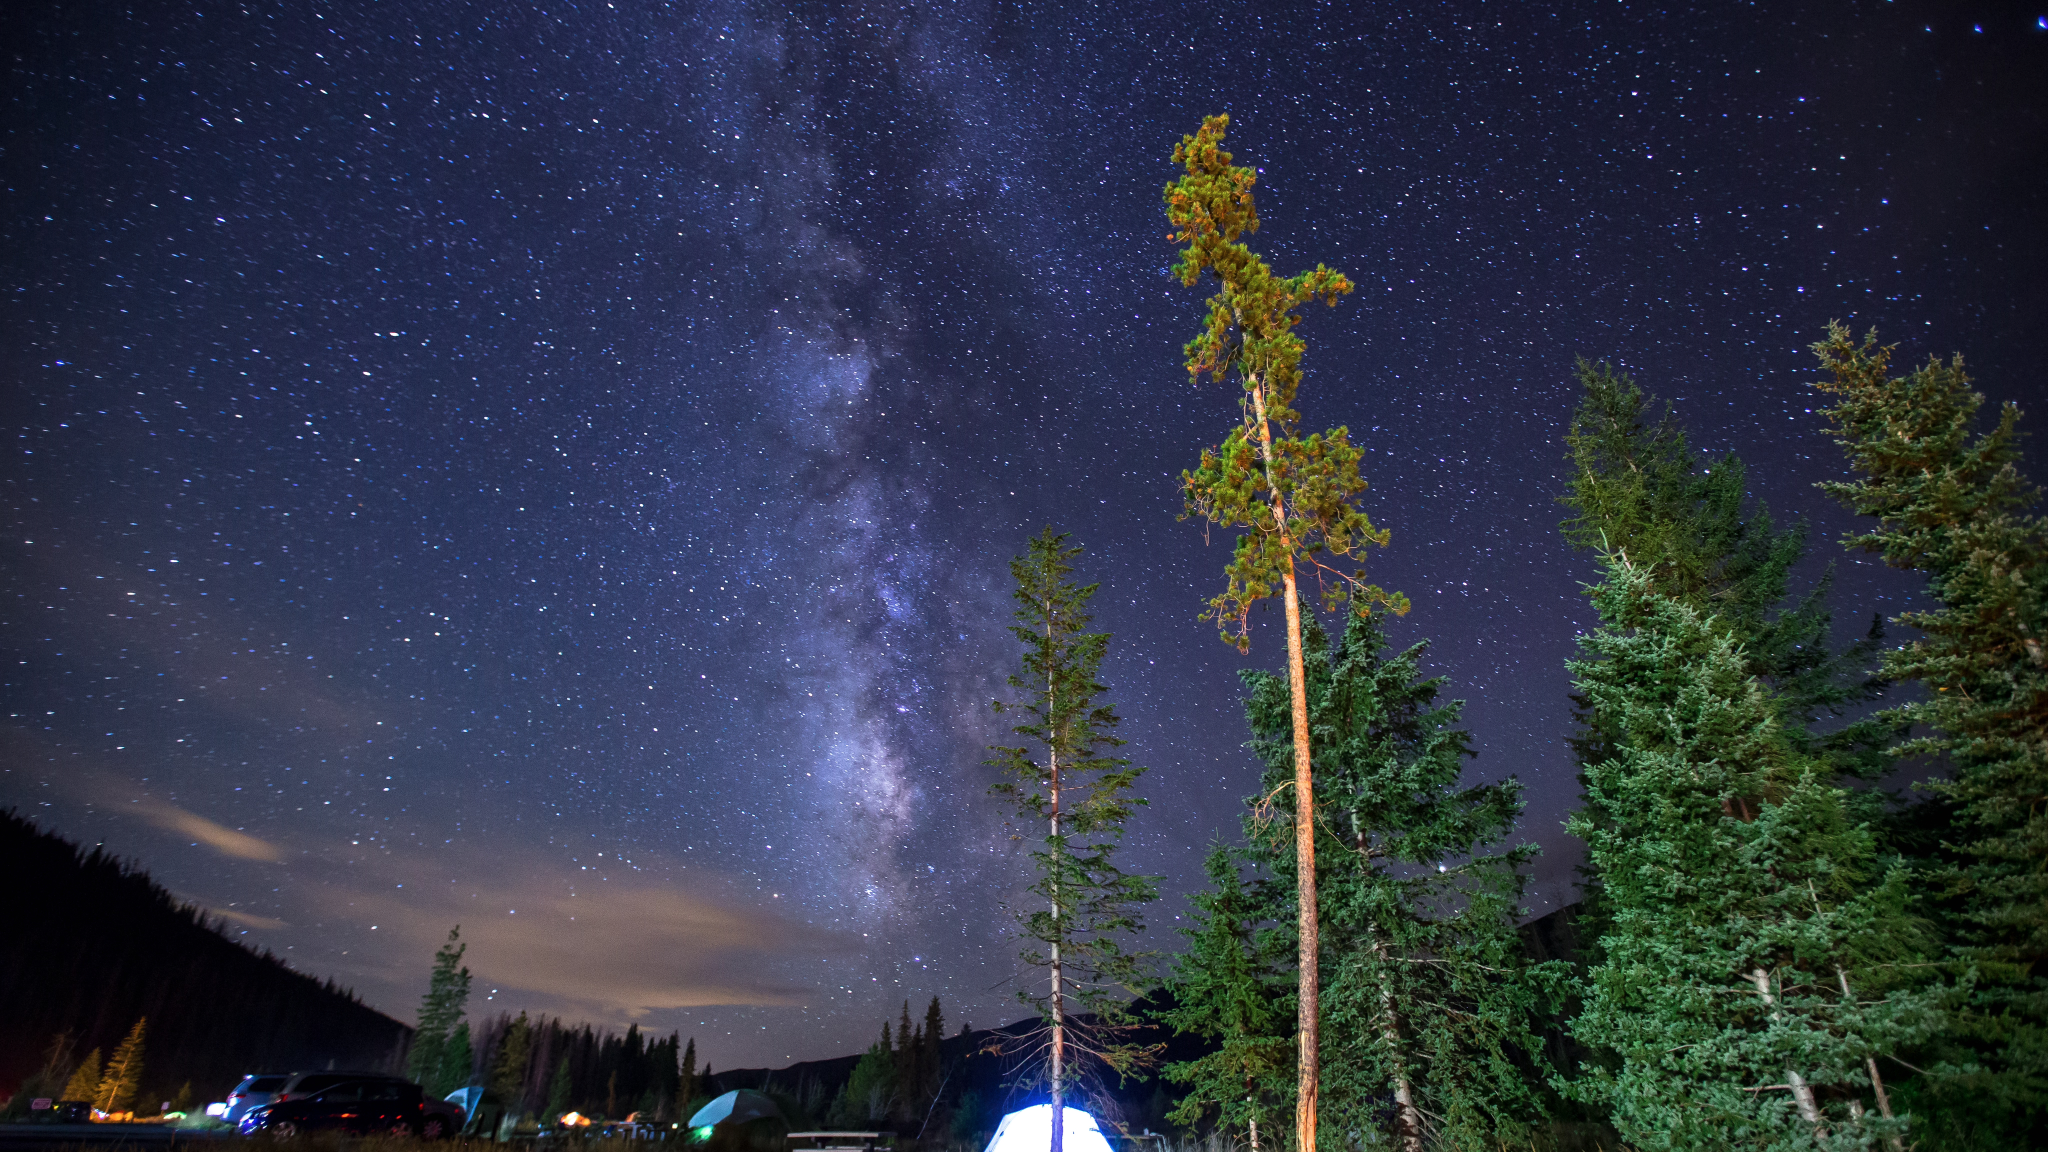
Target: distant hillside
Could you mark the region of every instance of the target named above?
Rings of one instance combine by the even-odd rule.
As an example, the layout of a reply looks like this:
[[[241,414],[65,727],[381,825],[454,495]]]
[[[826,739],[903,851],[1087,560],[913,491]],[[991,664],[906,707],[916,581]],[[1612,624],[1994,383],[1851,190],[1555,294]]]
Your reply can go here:
[[[294,971],[269,952],[259,954],[226,937],[197,909],[181,903],[139,869],[95,848],[88,852],[10,811],[0,812],[0,875],[8,878],[8,930],[0,933],[0,1097],[38,1069],[52,1036],[69,1030],[80,1055],[95,1047],[110,1054],[139,1017],[148,1016],[142,1100],[167,1100],[188,1080],[201,1101],[220,1099],[245,1072],[329,1067],[378,1068],[392,1066],[410,1042],[412,1029],[363,1004],[351,992]]]

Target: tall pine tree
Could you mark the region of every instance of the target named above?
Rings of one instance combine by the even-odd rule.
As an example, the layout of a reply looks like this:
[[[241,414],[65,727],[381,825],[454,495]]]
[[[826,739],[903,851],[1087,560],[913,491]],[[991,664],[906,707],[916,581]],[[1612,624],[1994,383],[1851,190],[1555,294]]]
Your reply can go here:
[[[460,964],[467,945],[459,941],[459,925],[451,930],[447,940],[436,952],[430,975],[429,986],[421,1001],[417,1028],[407,1062],[408,1076],[434,1091],[436,1097],[442,1096],[460,1085],[443,1083],[446,1050],[464,1013],[471,982],[471,972]]]
[[[95,1110],[105,1113],[125,1112],[130,1110],[139,1091],[143,1072],[144,1047],[147,1019],[139,1018],[105,1065],[93,1098]]]
[[[102,1076],[100,1048],[93,1048],[67,1080],[59,1099],[75,1102],[95,1102]]]
[[[1875,843],[1822,763],[1786,738],[1779,702],[1752,673],[1733,637],[1692,606],[1661,591],[1654,571],[1617,554],[1605,558],[1606,577],[1593,593],[1602,627],[1582,639],[1583,658],[1570,663],[1577,688],[1611,727],[1612,755],[1586,767],[1587,807],[1600,817],[1572,820],[1605,891],[1607,921],[1574,1030],[1581,1039],[1619,1054],[1618,1067],[1593,1069],[1573,1086],[1581,1097],[1608,1107],[1622,1134],[1642,1149],[1863,1147],[1902,1138],[1907,1117],[1895,1115],[1876,1062],[1927,1033],[1936,997],[1901,978],[1918,953],[1902,867],[1881,874]]]
[[[1880,346],[1873,331],[1859,344],[1842,325],[1830,324],[1827,338],[1813,346],[1832,378],[1815,386],[1835,400],[1824,412],[1859,478],[1821,487],[1876,526],[1844,543],[1882,556],[1889,565],[1924,573],[1934,610],[1903,613],[1896,622],[1919,630],[1918,639],[1884,654],[1883,674],[1926,686],[1925,698],[1892,711],[1899,725],[1919,725],[1922,735],[1891,750],[1900,757],[1936,756],[1949,774],[1928,784],[1954,813],[1933,871],[1953,923],[1953,955],[1977,976],[1966,1009],[1957,1014],[1936,1057],[1936,1089],[1990,1145],[2048,1128],[2048,522],[2034,511],[2040,493],[2019,471],[2019,409],[2007,402],[1989,432],[1976,431],[1984,397],[1972,389],[1960,356],[1892,377],[1892,346]]]
[[[1171,157],[1185,172],[1164,190],[1173,242],[1185,245],[1172,271],[1189,288],[1213,272],[1219,283],[1202,333],[1184,347],[1185,366],[1193,378],[1236,379],[1242,388],[1238,420],[1219,447],[1204,450],[1198,468],[1183,473],[1184,515],[1239,529],[1225,590],[1209,600],[1209,612],[1226,640],[1247,651],[1250,608],[1277,593],[1284,604],[1292,705],[1295,809],[1305,815],[1296,828],[1299,973],[1296,1138],[1303,1152],[1316,1148],[1319,1006],[1311,751],[1302,678],[1303,654],[1298,568],[1305,564],[1323,578],[1327,601],[1355,600],[1361,610],[1378,603],[1399,614],[1407,611],[1407,598],[1364,582],[1364,548],[1390,539],[1355,504],[1366,485],[1359,472],[1360,454],[1343,426],[1302,437],[1296,403],[1304,344],[1295,331],[1301,306],[1319,299],[1332,306],[1353,287],[1346,277],[1323,266],[1283,278],[1239,240],[1259,227],[1252,191],[1258,175],[1221,148],[1229,116],[1208,116],[1195,136],[1184,136]]]
[[[1097,586],[1073,583],[1071,561],[1082,550],[1048,525],[1011,564],[1017,605],[1012,633],[1025,645],[1021,671],[1007,680],[1017,699],[994,702],[995,711],[1022,719],[1011,731],[1029,742],[1025,746],[991,748],[1003,776],[990,791],[1011,803],[1019,819],[1047,829],[1032,857],[1037,875],[1029,890],[1036,904],[1017,916],[1026,964],[1046,971],[1046,991],[1020,990],[1019,997],[1041,1014],[1046,1076],[1052,1103],[1051,1152],[1063,1150],[1063,1110],[1076,1075],[1100,1066],[1125,1074],[1144,1061],[1148,1050],[1125,1041],[1129,1019],[1126,996],[1137,996],[1144,955],[1125,946],[1142,928],[1141,907],[1157,896],[1152,878],[1124,873],[1113,860],[1127,820],[1142,800],[1131,793],[1141,770],[1115,755],[1117,716],[1098,679],[1109,636],[1086,631],[1092,619],[1086,608]]]

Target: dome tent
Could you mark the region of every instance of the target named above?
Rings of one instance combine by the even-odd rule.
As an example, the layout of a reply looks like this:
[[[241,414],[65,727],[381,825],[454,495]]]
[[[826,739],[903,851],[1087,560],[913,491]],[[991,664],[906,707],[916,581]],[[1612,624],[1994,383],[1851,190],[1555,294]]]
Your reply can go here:
[[[1009,1113],[1003,1117],[984,1152],[1046,1152],[1051,1142],[1051,1104],[1040,1104]],[[1063,1152],[1112,1152],[1111,1147],[1090,1114],[1072,1106],[1062,1108]]]
[[[688,1121],[690,1142],[705,1152],[783,1152],[788,1126],[775,1102],[763,1093],[737,1089],[718,1096],[696,1112]]]

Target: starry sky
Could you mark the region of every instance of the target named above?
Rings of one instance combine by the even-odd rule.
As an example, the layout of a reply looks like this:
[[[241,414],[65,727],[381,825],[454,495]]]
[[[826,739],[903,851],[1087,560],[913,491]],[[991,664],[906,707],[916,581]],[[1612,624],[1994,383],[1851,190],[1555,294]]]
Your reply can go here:
[[[1235,418],[1235,395],[1180,368],[1204,295],[1173,282],[1160,195],[1173,142],[1213,111],[1232,114],[1231,148],[1261,169],[1259,249],[1283,272],[1327,261],[1359,290],[1307,320],[1306,420],[1348,426],[1365,450],[1366,509],[1394,535],[1370,574],[1416,602],[1393,639],[1425,640],[1474,732],[1473,776],[1526,782],[1536,912],[1569,899],[1576,849],[1559,824],[1574,802],[1565,671],[1592,565],[1555,534],[1574,357],[1609,358],[1676,403],[1700,447],[1747,457],[1757,495],[1816,524],[1809,583],[1836,559],[1842,632],[1908,605],[1914,586],[1833,546],[1849,522],[1810,487],[1842,470],[1813,413],[1811,343],[1831,317],[1879,327],[1908,360],[1963,350],[1991,397],[2032,399],[2048,343],[2044,14],[2029,7],[1945,4],[1135,3],[217,3],[8,5],[0,198],[5,541],[0,541],[0,804],[134,859],[245,938],[409,1021],[436,941],[461,923],[482,1013],[526,1009],[694,1035],[716,1068],[852,1052],[906,999],[944,998],[950,1027],[1018,1017],[1007,910],[1026,874],[981,760],[1002,734],[987,705],[1014,664],[1006,561],[1045,522],[1074,533],[1111,648],[1104,674],[1151,804],[1132,824],[1127,863],[1165,878],[1150,943],[1167,948],[1202,855],[1254,787],[1236,672],[1282,658],[1275,611],[1242,658],[1196,616],[1219,583],[1228,543],[1181,522],[1175,479]]]

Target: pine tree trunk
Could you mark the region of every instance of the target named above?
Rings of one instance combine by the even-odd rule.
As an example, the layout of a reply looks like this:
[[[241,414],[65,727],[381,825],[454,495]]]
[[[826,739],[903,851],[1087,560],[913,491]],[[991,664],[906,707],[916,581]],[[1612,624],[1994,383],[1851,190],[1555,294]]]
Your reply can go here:
[[[1051,1041],[1051,1117],[1050,1152],[1063,1152],[1065,1086],[1064,1081],[1065,1045],[1059,885],[1061,849],[1059,843],[1061,784],[1058,757],[1058,732],[1050,728],[1055,702],[1054,682],[1049,669],[1047,701],[1051,812],[1050,823],[1054,859],[1052,878],[1052,917],[1055,929],[1050,950],[1052,1036]],[[1050,639],[1052,628],[1049,613],[1047,629]]]
[[[1865,1055],[1866,1067],[1880,1113],[1887,1121],[1893,1119],[1893,1114],[1881,1074],[1873,1056]],[[1836,969],[1839,983],[1845,1000],[1853,1006],[1854,998],[1844,970],[1838,965]],[[1901,1137],[1894,1136],[1887,1138],[1887,1145],[1896,1152],[1904,1152],[1904,1143]],[[1860,1122],[1862,1109],[1860,1101],[1853,1101],[1852,1112]]]
[[[1251,1078],[1247,1076],[1247,1102],[1251,1110],[1248,1114],[1248,1126],[1251,1152],[1262,1152],[1259,1137],[1256,1115],[1256,1096]]]
[[[1298,1149],[1302,1152],[1315,1152],[1319,1086],[1319,921],[1315,859],[1313,785],[1306,703],[1300,615],[1295,574],[1290,560],[1285,576],[1285,602],[1288,630],[1290,679],[1295,770],[1295,835],[1298,879],[1299,987],[1299,1056],[1297,1113]]]
[[[1373,952],[1380,965],[1379,983],[1381,1008],[1380,1021],[1382,1036],[1388,1047],[1394,1076],[1400,1145],[1404,1152],[1424,1152],[1424,1129],[1420,1112],[1415,1102],[1412,1085],[1403,1058],[1398,1012],[1391,982],[1387,974],[1389,962],[1388,952],[1375,929],[1371,935]]]
[[[1319,1095],[1319,918],[1315,865],[1313,777],[1307,713],[1301,618],[1293,551],[1283,495],[1274,474],[1274,459],[1262,381],[1250,375],[1249,383],[1273,512],[1287,561],[1283,576],[1295,773],[1295,829],[1298,895],[1298,1035],[1297,1150],[1315,1152]]]
[[[1787,1079],[1800,1117],[1814,1128],[1817,1137],[1824,1137],[1826,1133],[1814,1093],[1810,1085],[1798,1071],[1787,1069]],[[1759,995],[1769,1010],[1772,1020],[1777,1021],[1783,1018],[1771,989],[1769,974],[1760,966],[1751,972],[1751,979]]]

